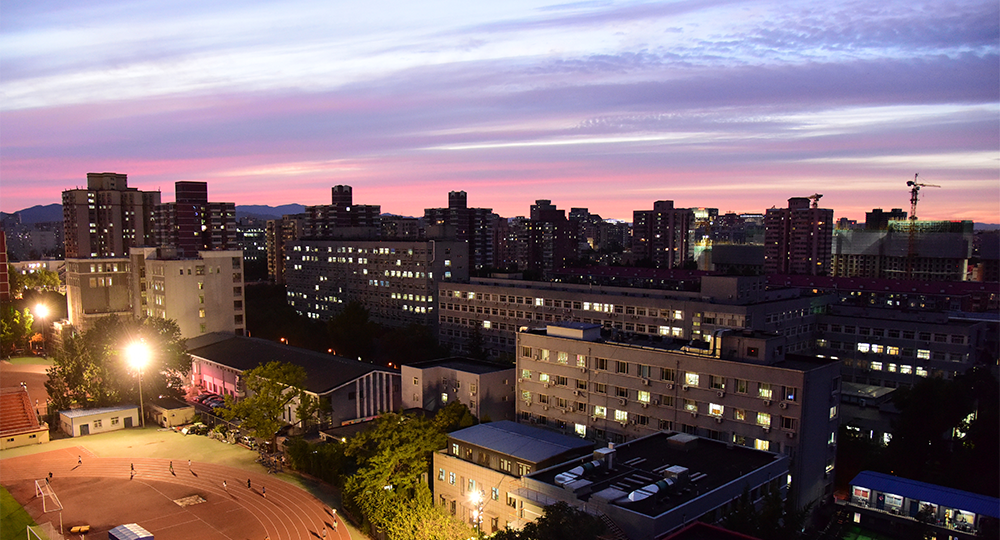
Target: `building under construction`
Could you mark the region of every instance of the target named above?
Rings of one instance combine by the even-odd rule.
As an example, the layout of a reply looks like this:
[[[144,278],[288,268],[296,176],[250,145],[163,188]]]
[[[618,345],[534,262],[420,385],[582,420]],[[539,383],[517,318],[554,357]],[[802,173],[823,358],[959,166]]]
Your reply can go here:
[[[927,281],[966,281],[968,277],[968,268],[973,246],[973,221],[927,221],[898,219],[889,221],[883,229],[838,229],[833,232],[832,275],[838,277],[850,277],[904,279]]]

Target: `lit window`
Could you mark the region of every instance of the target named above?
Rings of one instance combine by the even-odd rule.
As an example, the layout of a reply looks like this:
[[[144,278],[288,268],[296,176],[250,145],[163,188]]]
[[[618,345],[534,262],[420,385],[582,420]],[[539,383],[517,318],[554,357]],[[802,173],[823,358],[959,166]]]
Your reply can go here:
[[[900,368],[900,373],[903,374],[911,374],[912,372],[912,366],[910,365],[901,365]]]
[[[575,423],[575,432],[578,436],[582,437],[586,437],[586,434],[587,430],[586,425],[577,423],[576,425]]]
[[[889,363],[888,366],[888,371],[893,373],[897,372],[897,364],[893,363]]]
[[[757,424],[764,427],[770,427],[771,423],[771,415],[767,413],[761,412],[757,412]]]
[[[699,383],[699,374],[690,372],[685,372],[685,385],[697,387]]]
[[[755,447],[757,450],[770,451],[770,441],[757,439],[755,441]]]
[[[594,409],[594,416],[600,418],[606,418],[606,407],[602,406],[595,406]]]
[[[650,392],[646,391],[638,391],[637,395],[637,399],[639,402],[648,404],[650,401]]]
[[[929,360],[930,358],[930,350],[918,349],[917,352],[917,357],[918,359]]]
[[[720,404],[710,403],[709,410],[710,415],[718,417],[722,417],[724,410],[724,406]]]
[[[928,373],[926,369],[921,367],[917,367],[916,370],[916,375],[922,377],[927,377]]]
[[[623,422],[627,422],[628,418],[628,413],[625,411],[619,410],[615,410],[615,421],[625,423]]]
[[[836,418],[837,416],[837,406],[835,405],[830,407],[830,414],[829,416],[831,420]]]
[[[770,383],[758,383],[758,396],[763,399],[771,399],[773,394],[772,388]]]
[[[734,409],[734,419],[740,421],[745,421],[746,419],[746,411],[743,409]]]
[[[881,371],[883,368],[883,363],[874,361],[869,365],[871,365],[871,369],[875,371]]]
[[[864,353],[868,353],[871,349],[871,345],[868,343],[858,343],[857,348],[858,351]]]
[[[684,410],[691,412],[697,412],[698,410],[696,401],[689,399],[684,399]]]

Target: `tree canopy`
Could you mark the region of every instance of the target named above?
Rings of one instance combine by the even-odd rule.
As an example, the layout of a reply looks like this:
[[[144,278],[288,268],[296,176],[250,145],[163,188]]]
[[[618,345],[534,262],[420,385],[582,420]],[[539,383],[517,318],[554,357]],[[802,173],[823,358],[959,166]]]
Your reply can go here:
[[[27,346],[27,341],[31,334],[31,330],[34,319],[28,309],[19,310],[10,304],[4,304],[0,309],[0,341],[3,345],[3,355],[8,356],[18,349],[22,349]]]
[[[552,505],[545,507],[543,515],[533,522],[526,524],[520,531],[508,528],[498,531],[492,538],[496,540],[594,540],[604,532],[606,526],[598,517],[573,507],[564,502],[558,502]]]
[[[228,421],[237,418],[242,420],[241,428],[249,430],[258,438],[272,440],[280,428],[287,424],[282,418],[282,414],[286,407],[298,398],[300,402],[299,410],[303,411],[311,408],[312,400],[303,390],[307,376],[303,367],[278,361],[273,361],[247,371],[243,375],[244,383],[247,393],[246,397],[238,401],[227,395],[222,414]]]
[[[169,395],[180,396],[183,382],[190,370],[191,362],[178,327],[174,321],[156,318],[135,319],[130,317],[109,316],[98,320],[92,328],[82,334],[65,331],[62,337],[62,345],[53,352],[53,365],[48,371],[49,378],[45,385],[51,400],[59,410],[81,405],[86,408],[108,406],[130,401],[139,402],[139,379],[126,358],[125,349],[131,343],[140,341],[146,344],[150,352],[148,363],[142,371],[143,396]]]
[[[57,273],[46,269],[37,269],[23,274],[12,265],[8,264],[8,271],[10,290],[11,295],[15,298],[20,298],[26,290],[32,290],[41,291],[45,290],[54,291],[58,291],[61,286],[61,282]]]

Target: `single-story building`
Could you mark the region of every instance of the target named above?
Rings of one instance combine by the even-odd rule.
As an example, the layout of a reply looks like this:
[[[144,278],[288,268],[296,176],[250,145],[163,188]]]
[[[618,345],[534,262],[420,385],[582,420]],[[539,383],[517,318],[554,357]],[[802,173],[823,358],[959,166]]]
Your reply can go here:
[[[22,387],[0,389],[0,450],[49,442],[49,429],[47,424],[39,420],[36,410],[32,406],[27,391]]]
[[[122,405],[118,406],[93,409],[74,409],[59,412],[61,430],[73,437],[112,431],[133,427],[139,425],[139,407],[135,405]]]
[[[402,409],[400,374],[394,369],[333,355],[302,349],[265,340],[224,333],[211,333],[187,340],[188,352],[192,358],[191,383],[208,391],[232,396],[239,400],[245,397],[247,391],[243,379],[244,372],[273,361],[277,361],[301,366],[307,374],[304,391],[314,398],[324,401],[330,407],[327,422],[333,425],[342,425],[370,419],[384,412]],[[291,425],[300,421],[297,415],[298,400],[296,399],[285,408],[282,419]]]
[[[191,423],[196,413],[194,406],[190,404],[181,402],[173,398],[165,397],[152,400],[149,402],[152,419],[157,424],[163,427],[171,427],[183,425]]]

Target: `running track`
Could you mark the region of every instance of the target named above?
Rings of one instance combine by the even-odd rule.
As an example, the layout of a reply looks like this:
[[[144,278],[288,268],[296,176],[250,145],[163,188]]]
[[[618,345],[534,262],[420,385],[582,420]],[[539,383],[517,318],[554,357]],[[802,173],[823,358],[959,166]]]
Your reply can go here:
[[[42,500],[34,497],[34,481],[53,473],[52,487],[63,505],[64,533],[73,525],[89,524],[92,528],[89,536],[94,538],[117,525],[135,522],[147,529],[159,540],[202,538],[264,540],[321,540],[324,527],[330,540],[351,540],[350,532],[342,524],[335,532],[330,508],[305,490],[268,475],[208,463],[193,463],[189,470],[187,461],[173,460],[173,473],[170,472],[170,460],[151,458],[97,458],[83,447],[73,447],[33,455],[0,460],[0,469],[4,485],[38,523],[50,521],[59,529],[59,512],[42,513]],[[181,507],[172,501],[196,494],[205,499],[204,503]],[[130,479],[130,464],[135,464],[135,477]],[[249,477],[253,489],[246,488]]]

